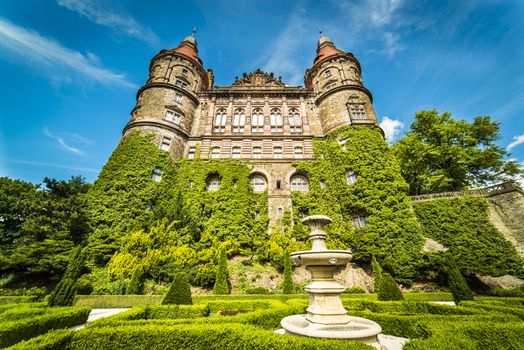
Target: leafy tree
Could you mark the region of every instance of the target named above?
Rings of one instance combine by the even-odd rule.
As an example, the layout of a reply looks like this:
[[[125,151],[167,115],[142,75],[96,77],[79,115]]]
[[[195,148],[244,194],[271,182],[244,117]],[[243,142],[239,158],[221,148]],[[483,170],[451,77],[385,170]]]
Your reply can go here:
[[[467,284],[467,283],[460,270],[456,264],[454,259],[449,253],[446,258],[446,270],[448,277],[448,284],[450,288],[454,300],[457,305],[463,300],[474,300],[473,295]]]
[[[220,252],[218,263],[218,268],[216,276],[215,283],[213,289],[213,293],[217,295],[229,294],[229,288],[227,280],[228,279],[227,258],[226,251],[223,247]]]
[[[382,273],[381,281],[380,286],[378,290],[378,300],[384,301],[393,300],[403,300],[404,298],[400,289],[393,278],[389,273]]]
[[[486,116],[475,117],[472,123],[462,120],[455,120],[448,111],[440,114],[435,110],[430,111],[420,111],[416,113],[415,119],[405,137],[401,139],[394,145],[393,149],[401,165],[401,173],[410,186],[409,191],[411,195],[440,192],[463,190],[475,185],[483,185],[496,181],[505,181],[522,174],[522,168],[514,161],[504,161],[503,158],[509,154],[505,149],[495,144],[500,137],[500,125]]]
[[[382,269],[375,256],[374,254],[372,257],[372,269],[374,280],[374,292],[377,293],[380,287],[382,280]]]
[[[175,276],[171,285],[167,293],[162,300],[162,304],[182,304],[191,305],[193,304],[191,295],[191,291],[187,275],[182,272],[178,272]]]
[[[48,301],[49,306],[69,306],[73,305],[78,286],[78,281],[85,267],[86,251],[81,246],[77,246],[71,253],[69,263],[65,272],[61,280],[49,296]]]
[[[136,266],[133,271],[130,282],[129,283],[126,289],[126,295],[132,295],[141,294],[141,293],[143,286],[143,279],[142,281],[143,274],[142,267],[140,266]]]
[[[292,271],[292,265],[291,258],[289,252],[290,251],[286,251],[284,255],[284,271],[283,290],[283,294],[293,294],[294,292],[293,276]]]

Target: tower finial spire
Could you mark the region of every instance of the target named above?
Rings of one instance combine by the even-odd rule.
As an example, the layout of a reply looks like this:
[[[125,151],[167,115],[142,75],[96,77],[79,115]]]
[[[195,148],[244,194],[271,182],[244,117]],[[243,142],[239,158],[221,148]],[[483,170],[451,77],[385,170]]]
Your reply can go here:
[[[323,28],[321,27],[319,27],[319,36],[322,36],[323,32]]]
[[[195,26],[192,31],[192,35],[194,38],[197,30],[197,29]]]

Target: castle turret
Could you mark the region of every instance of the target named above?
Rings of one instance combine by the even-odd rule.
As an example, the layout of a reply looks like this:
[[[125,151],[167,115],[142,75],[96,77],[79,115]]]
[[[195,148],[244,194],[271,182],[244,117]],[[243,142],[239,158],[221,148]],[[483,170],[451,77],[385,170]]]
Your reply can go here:
[[[131,113],[131,119],[124,129],[124,137],[131,132],[139,131],[143,133],[153,132],[154,140],[160,148],[170,152],[174,159],[180,159],[183,155],[187,140],[191,132],[194,116],[199,104],[197,92],[208,89],[210,83],[209,78],[213,74],[206,71],[201,60],[198,55],[197,43],[193,33],[182,41],[178,47],[170,50],[161,50],[151,61],[149,68],[149,78],[145,85],[140,88],[137,93],[137,102]]]
[[[318,41],[317,54],[312,67],[305,72],[305,86],[316,93],[315,103],[319,112],[319,117],[325,134],[343,126],[360,124],[379,125],[372,104],[372,94],[363,84],[361,76],[362,71],[359,61],[351,54],[339,50],[327,36],[321,34]]]

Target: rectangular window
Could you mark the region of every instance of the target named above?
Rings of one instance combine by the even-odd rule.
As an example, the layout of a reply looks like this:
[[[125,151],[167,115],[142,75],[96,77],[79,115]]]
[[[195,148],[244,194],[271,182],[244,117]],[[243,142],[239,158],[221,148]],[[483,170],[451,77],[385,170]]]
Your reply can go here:
[[[277,217],[282,218],[283,216],[283,208],[279,208],[281,207],[277,208]]]
[[[296,159],[302,159],[304,158],[303,149],[302,147],[295,147],[294,150],[294,155]]]
[[[189,159],[193,159],[195,157],[196,149],[195,147],[190,147],[188,153],[188,157]]]
[[[188,70],[184,68],[182,70],[182,75],[185,77],[189,76],[188,75]]]
[[[351,118],[357,120],[364,120],[368,119],[364,104],[351,104],[350,106],[350,110]]]
[[[330,77],[332,74],[330,70],[326,70],[324,73],[325,77]]]
[[[253,150],[253,157],[254,159],[258,159],[262,158],[262,148],[260,147],[254,147]]]
[[[171,138],[167,137],[163,137],[161,142],[160,149],[167,151],[169,150],[171,143]]]
[[[152,179],[157,182],[160,182],[161,180],[162,174],[162,170],[158,167],[154,169],[152,175]]]
[[[181,116],[178,114],[171,111],[166,111],[165,120],[166,120],[173,123],[177,125],[179,125],[181,120]]]
[[[241,158],[241,148],[239,147],[233,147],[232,150],[232,158]]]
[[[187,88],[188,84],[187,83],[180,80],[176,80],[175,85],[176,86],[184,89]]]
[[[360,215],[357,215],[353,217],[353,223],[356,228],[361,228],[365,226],[366,224],[366,219],[365,217]]]
[[[282,159],[282,147],[274,147],[274,158],[277,159]]]
[[[176,93],[174,97],[174,101],[177,103],[181,103],[182,101],[182,95],[178,93]]]

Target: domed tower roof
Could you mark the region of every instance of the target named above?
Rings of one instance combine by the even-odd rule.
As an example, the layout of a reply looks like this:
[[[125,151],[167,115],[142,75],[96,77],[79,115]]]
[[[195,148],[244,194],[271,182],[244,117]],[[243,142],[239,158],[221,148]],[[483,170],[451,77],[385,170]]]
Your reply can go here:
[[[198,55],[198,47],[196,39],[193,31],[193,34],[187,37],[180,43],[178,47],[171,50],[181,54],[197,62],[201,66],[203,67],[203,64],[201,60]]]
[[[339,54],[343,54],[344,52],[336,48],[332,41],[325,35],[322,32],[317,44],[317,54],[314,60],[313,66],[317,65],[322,61],[329,57]]]

